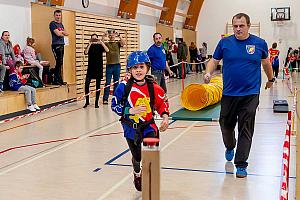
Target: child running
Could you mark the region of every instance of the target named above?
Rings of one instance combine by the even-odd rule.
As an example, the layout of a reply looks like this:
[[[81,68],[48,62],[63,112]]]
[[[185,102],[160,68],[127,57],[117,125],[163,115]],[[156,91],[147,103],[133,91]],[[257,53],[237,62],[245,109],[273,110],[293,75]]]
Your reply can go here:
[[[150,60],[147,54],[142,51],[137,51],[129,54],[127,61],[127,69],[131,76],[129,80],[121,82],[116,89],[116,90],[112,99],[112,110],[120,116],[122,116],[120,120],[123,128],[125,137],[132,155],[132,159],[134,178],[134,183],[135,187],[138,191],[142,191],[141,170],[140,164],[141,160],[141,145],[143,138],[153,137],[158,138],[159,136],[159,130],[163,132],[168,128],[169,106],[165,99],[165,95],[164,91],[154,80],[152,76],[146,75],[150,69]],[[153,118],[153,113],[155,109],[163,119],[158,129]]]

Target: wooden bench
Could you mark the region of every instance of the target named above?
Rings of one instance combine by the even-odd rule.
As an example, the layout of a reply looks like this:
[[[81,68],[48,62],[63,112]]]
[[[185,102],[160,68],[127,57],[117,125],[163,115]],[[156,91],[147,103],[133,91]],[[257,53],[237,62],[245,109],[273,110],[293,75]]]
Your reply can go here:
[[[37,95],[36,93],[37,105],[42,106],[55,103],[64,101],[75,98],[77,97],[76,92],[76,85],[74,82],[73,84],[69,84],[61,86],[51,85],[49,85],[43,88],[37,88]],[[0,93],[0,116],[9,114],[25,110],[27,109],[27,106],[25,102],[25,97],[24,92],[14,91],[5,91],[2,93]]]

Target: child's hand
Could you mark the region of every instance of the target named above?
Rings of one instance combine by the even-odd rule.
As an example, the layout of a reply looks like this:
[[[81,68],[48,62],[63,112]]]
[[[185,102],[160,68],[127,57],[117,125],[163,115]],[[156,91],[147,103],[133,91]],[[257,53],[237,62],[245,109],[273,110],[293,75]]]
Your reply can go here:
[[[28,79],[30,75],[31,74],[25,74],[24,73],[23,78]]]
[[[147,107],[145,105],[142,105],[132,108],[129,109],[129,113],[132,114],[140,114],[147,111]]]
[[[159,131],[160,130],[162,132],[166,131],[168,127],[169,124],[168,119],[168,115],[164,114],[163,117],[163,119],[160,125]]]

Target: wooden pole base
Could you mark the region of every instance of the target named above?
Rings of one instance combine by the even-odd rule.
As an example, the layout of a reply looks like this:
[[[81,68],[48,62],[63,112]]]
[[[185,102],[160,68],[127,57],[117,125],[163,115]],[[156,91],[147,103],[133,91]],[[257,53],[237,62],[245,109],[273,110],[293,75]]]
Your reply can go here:
[[[160,200],[160,154],[159,147],[154,145],[155,146],[143,146],[142,155],[142,200]]]

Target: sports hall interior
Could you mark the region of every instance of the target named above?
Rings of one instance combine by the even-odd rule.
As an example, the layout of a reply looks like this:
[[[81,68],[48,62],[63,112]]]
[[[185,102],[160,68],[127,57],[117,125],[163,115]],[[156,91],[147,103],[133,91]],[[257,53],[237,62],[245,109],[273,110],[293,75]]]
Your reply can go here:
[[[169,119],[169,129],[160,135],[161,199],[171,200],[228,199],[254,200],[259,199],[267,200],[280,199],[283,190],[282,186],[284,166],[283,156],[288,117],[288,113],[273,113],[273,100],[287,100],[292,116],[289,149],[288,200],[300,199],[300,150],[300,129],[299,106],[300,94],[298,90],[300,83],[298,67],[290,72],[290,78],[286,77],[283,69],[289,46],[297,50],[300,46],[300,14],[298,10],[300,1],[292,0],[243,1],[239,0],[227,1],[205,0],[35,0],[0,0],[1,12],[0,31],[9,31],[11,43],[26,46],[26,37],[33,37],[36,42],[36,51],[40,52],[45,60],[50,61],[50,69],[56,65],[51,46],[51,36],[48,25],[53,19],[53,12],[58,9],[62,10],[62,21],[69,34],[66,40],[62,73],[66,85],[48,85],[37,89],[36,97],[42,112],[31,113],[27,110],[23,92],[4,90],[0,95],[0,200],[59,200],[142,199],[142,193],[135,190],[132,180],[131,156],[117,115],[112,112],[110,101],[108,105],[102,105],[102,88],[99,109],[92,106],[84,108],[84,86],[88,62],[88,58],[84,51],[92,33],[101,35],[109,29],[114,29],[124,37],[126,44],[121,50],[121,79],[126,76],[126,58],[132,52],[139,50],[146,51],[153,43],[152,35],[157,31],[164,37],[175,41],[180,37],[189,46],[193,41],[199,49],[204,41],[208,45],[207,49],[208,59],[214,52],[215,48],[222,37],[232,34],[232,16],[240,12],[247,13],[251,19],[250,33],[263,38],[270,47],[274,41],[278,43],[280,66],[279,76],[271,89],[265,90],[263,85],[268,81],[262,69],[262,84],[255,125],[255,131],[249,159],[248,177],[244,179],[235,178],[234,164],[224,159],[224,147],[220,127],[217,119],[206,121]],[[166,79],[171,115],[182,108],[181,95],[184,88],[193,83],[203,84],[203,73],[190,72],[185,79],[171,78]],[[272,8],[289,8],[291,19],[284,21],[271,21]],[[95,96],[95,81],[90,84],[91,98]],[[100,87],[104,88],[105,75]],[[155,122],[160,123],[161,119],[157,117]],[[104,54],[104,74],[106,59]]]

